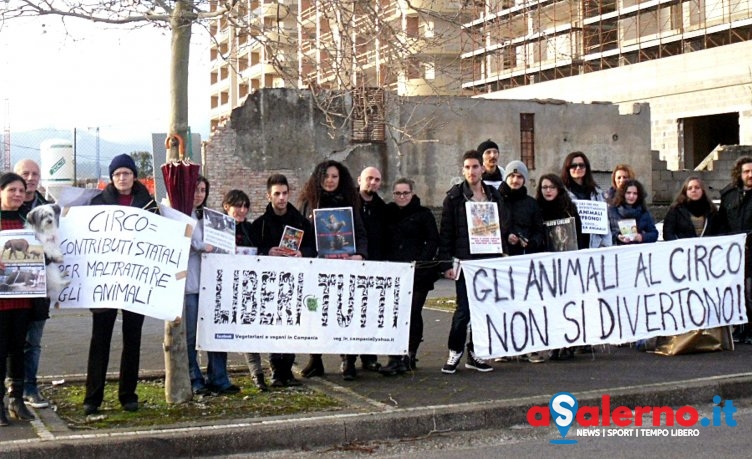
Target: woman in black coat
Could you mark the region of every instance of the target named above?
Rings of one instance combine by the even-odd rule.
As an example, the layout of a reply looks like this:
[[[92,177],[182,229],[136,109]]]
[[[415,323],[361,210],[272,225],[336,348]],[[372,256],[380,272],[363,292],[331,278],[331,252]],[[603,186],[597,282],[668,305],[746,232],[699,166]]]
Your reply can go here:
[[[386,245],[386,257],[387,261],[406,262],[416,262],[413,289],[408,349],[409,353],[409,360],[405,361],[402,356],[390,356],[388,364],[379,370],[383,375],[395,375],[416,368],[416,354],[423,335],[422,309],[429,291],[433,289],[438,273],[438,265],[433,261],[439,245],[439,233],[434,215],[428,208],[421,206],[419,197],[414,194],[414,182],[406,178],[398,178],[393,185],[393,202],[388,204],[385,211]]]
[[[327,160],[318,164],[304,186],[300,198],[300,212],[313,224],[314,210],[331,208],[348,207],[352,208],[355,244],[355,253],[346,257],[351,260],[362,260],[367,258],[368,252],[368,242],[367,235],[359,209],[358,192],[351,174],[345,165],[333,160]],[[321,354],[311,354],[308,362],[301,372],[302,376],[306,377],[323,376],[324,368]],[[356,375],[355,362],[358,355],[341,355],[342,363],[341,370],[343,379],[349,381],[355,379]],[[319,257],[327,257],[322,255],[319,247]]]
[[[718,211],[716,206],[709,197],[703,181],[698,176],[690,176],[684,182],[680,191],[676,197],[665,217],[663,228],[663,239],[667,241],[685,238],[699,237],[718,234],[717,226],[718,220],[717,215]]]

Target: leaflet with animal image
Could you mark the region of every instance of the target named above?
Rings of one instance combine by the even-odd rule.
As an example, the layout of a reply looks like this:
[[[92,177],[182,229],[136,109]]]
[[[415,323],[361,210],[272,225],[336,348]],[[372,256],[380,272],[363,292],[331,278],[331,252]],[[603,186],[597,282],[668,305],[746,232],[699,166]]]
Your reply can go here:
[[[497,203],[493,202],[478,202],[466,201],[466,211],[470,249],[470,254],[502,254],[503,250],[502,243],[499,220],[499,215]]]
[[[355,238],[352,208],[348,207],[332,208],[314,210],[314,227],[316,235],[316,241],[319,258],[347,258],[356,253]]]
[[[221,253],[236,254],[236,249],[235,229],[236,225],[235,220],[230,216],[208,208],[204,208],[204,225],[203,229],[204,233],[204,244],[210,245],[214,248],[213,253]]]
[[[0,233],[0,243],[3,248],[0,258],[5,266],[0,272],[0,297],[46,297],[46,277],[44,252],[42,244],[35,236],[33,230],[5,230]]]
[[[569,251],[578,249],[578,244],[576,230],[576,224],[574,216],[561,219],[544,221],[546,229],[546,235],[548,250],[554,252],[558,252]]]
[[[299,251],[304,233],[304,231],[290,226],[285,226],[282,237],[280,241],[279,248],[282,252],[289,256],[295,255]]]

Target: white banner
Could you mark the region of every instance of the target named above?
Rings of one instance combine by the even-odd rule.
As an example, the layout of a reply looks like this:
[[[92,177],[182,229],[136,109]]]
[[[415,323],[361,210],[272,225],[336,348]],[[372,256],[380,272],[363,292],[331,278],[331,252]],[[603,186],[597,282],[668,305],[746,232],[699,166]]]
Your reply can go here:
[[[188,225],[133,207],[104,205],[66,208],[60,220],[59,239],[64,258],[64,267],[70,276],[71,284],[62,290],[56,300],[62,308],[120,308],[164,320],[172,320],[182,316],[185,278],[190,244],[191,229]]]
[[[744,293],[745,234],[730,236],[686,239],[678,241],[642,244],[560,253],[548,253],[462,262],[468,293],[475,350],[481,358],[517,355],[537,351],[590,344],[618,344],[658,336],[676,335],[687,331],[747,323]]]
[[[197,348],[211,351],[398,355],[407,353],[414,268],[412,264],[365,261],[214,254],[204,254],[202,261]]]

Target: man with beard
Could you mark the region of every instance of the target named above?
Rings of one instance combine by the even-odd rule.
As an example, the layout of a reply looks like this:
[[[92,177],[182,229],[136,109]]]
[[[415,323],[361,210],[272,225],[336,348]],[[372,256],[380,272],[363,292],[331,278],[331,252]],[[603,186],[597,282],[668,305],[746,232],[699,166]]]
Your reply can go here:
[[[367,235],[369,260],[378,261],[384,260],[384,230],[382,226],[385,216],[386,203],[378,194],[382,180],[380,171],[375,167],[365,167],[357,179],[359,192],[360,209]],[[381,368],[376,355],[360,355],[362,369],[370,371],[377,371]]]
[[[498,145],[490,139],[488,139],[480,144],[477,149],[478,152],[482,154],[483,166],[482,180],[487,184],[497,188],[499,187],[503,180],[504,174],[504,170],[498,166],[499,158],[500,154]]]
[[[744,156],[737,160],[731,172],[732,182],[721,191],[721,202],[718,216],[720,230],[720,234],[730,234],[747,233],[745,269],[745,299],[748,321],[752,314],[752,265],[750,267],[752,243],[749,233],[752,229],[752,157]],[[748,323],[736,328],[733,340],[752,345],[752,331]]]

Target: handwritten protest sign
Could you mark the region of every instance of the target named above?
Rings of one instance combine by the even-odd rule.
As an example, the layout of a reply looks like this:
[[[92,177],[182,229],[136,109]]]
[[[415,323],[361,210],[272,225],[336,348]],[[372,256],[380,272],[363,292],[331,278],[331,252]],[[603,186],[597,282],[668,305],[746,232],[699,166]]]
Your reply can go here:
[[[582,232],[586,234],[597,234],[604,235],[608,233],[609,229],[609,223],[607,205],[605,202],[586,200],[574,200],[581,220],[582,228]]]
[[[636,245],[561,253],[551,253],[462,262],[468,293],[475,350],[481,358],[517,355],[536,351],[582,345],[631,342],[649,337],[673,335],[693,330],[747,323],[744,296],[745,234]]]
[[[118,206],[85,206],[69,208],[60,220],[60,246],[64,256],[64,268],[70,274],[71,284],[63,289],[56,300],[62,308],[120,308],[164,320],[172,320],[182,315],[182,302],[190,241],[190,228],[184,224],[137,208]]]
[[[403,263],[256,256],[252,257],[221,254],[204,254],[202,261],[197,348],[204,350],[240,352],[330,353],[395,355],[407,353],[414,265]]]

